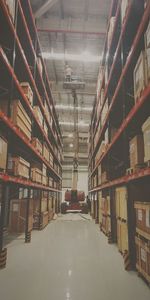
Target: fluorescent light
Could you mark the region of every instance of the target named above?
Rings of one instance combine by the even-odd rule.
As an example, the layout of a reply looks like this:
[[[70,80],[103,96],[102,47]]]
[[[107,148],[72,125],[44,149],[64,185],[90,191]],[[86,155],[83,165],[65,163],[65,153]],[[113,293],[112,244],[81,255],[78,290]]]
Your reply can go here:
[[[71,149],[72,147],[73,149],[73,144],[72,143],[69,145]]]
[[[62,125],[74,126],[74,123],[72,122],[66,122],[60,121],[59,124]],[[88,127],[89,125],[90,124],[80,122],[76,124],[79,126],[84,127]]]
[[[69,110],[74,110],[74,107],[70,105],[68,106],[69,105],[56,104],[55,107],[56,109]],[[83,107],[79,106],[78,105],[77,110],[88,111],[92,111],[93,109],[92,105],[90,108],[90,106],[88,107]]]
[[[64,53],[66,54],[62,53],[55,53],[51,51],[52,52],[42,52],[42,56],[44,59],[57,60],[64,60],[64,59],[68,61],[68,60],[72,61],[76,61],[91,62],[100,62],[102,58],[102,56],[97,55],[93,55],[87,52],[84,52],[80,54],[70,54]]]

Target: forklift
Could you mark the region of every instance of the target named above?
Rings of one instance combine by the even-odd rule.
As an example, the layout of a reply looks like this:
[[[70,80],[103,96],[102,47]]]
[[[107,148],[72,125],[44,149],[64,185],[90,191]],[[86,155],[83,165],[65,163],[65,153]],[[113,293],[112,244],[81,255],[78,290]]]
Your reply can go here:
[[[62,202],[61,207],[61,213],[64,214],[68,212],[73,212],[88,213],[88,206],[86,202],[85,204],[85,194],[83,191],[79,191],[77,190],[78,176],[78,164],[79,156],[78,158],[79,148],[79,144],[78,123],[78,111],[77,109],[78,105],[78,101],[77,97],[76,90],[80,89],[84,89],[85,85],[85,84],[80,78],[80,77],[75,76],[71,76],[71,80],[69,81],[65,81],[63,85],[64,89],[69,89],[72,91],[72,95],[74,102],[74,131],[75,147],[75,151],[73,160],[73,164],[72,185],[72,189],[65,192],[64,202]]]

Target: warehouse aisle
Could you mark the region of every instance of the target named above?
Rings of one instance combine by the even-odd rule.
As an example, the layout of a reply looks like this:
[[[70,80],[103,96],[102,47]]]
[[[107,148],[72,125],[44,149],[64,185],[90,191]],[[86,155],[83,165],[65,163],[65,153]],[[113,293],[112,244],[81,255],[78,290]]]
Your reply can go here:
[[[134,272],[127,272],[123,270],[123,263],[122,259],[114,245],[110,246],[103,234],[100,234],[98,228],[93,221],[83,219],[72,221],[67,220],[65,216],[58,219],[50,224],[45,230],[40,232],[36,231],[32,233],[32,243],[29,245],[24,244],[23,239],[19,239],[8,245],[8,262],[6,270],[0,270],[0,298],[4,300],[82,300],[128,300],[132,299],[141,300],[149,300],[150,296],[150,290],[142,280],[138,278]]]

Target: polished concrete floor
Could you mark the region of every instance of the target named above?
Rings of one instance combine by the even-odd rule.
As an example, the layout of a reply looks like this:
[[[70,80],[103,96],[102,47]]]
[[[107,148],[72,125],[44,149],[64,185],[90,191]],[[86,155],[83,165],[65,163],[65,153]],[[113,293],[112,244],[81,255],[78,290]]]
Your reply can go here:
[[[123,261],[121,255],[119,254],[115,245],[108,245],[106,238],[99,232],[98,228],[93,221],[84,219],[80,217],[64,216],[49,224],[45,230],[40,232],[34,231],[32,235],[32,244],[24,244],[23,237],[11,242],[8,246],[8,255],[7,268],[0,271],[0,299],[3,300],[93,300],[150,300],[150,290],[144,282],[133,272],[126,272],[123,268]]]

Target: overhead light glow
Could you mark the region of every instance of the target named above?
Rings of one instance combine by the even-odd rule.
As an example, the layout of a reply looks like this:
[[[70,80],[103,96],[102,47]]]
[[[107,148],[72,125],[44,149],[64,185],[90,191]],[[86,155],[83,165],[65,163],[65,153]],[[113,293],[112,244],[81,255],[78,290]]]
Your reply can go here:
[[[102,58],[102,56],[96,55],[92,55],[92,54],[88,52],[84,52],[80,54],[58,53],[54,53],[53,51],[49,52],[42,52],[42,56],[44,59],[57,60],[64,60],[64,59],[68,61],[72,61],[95,62],[100,62]]]
[[[73,144],[72,143],[69,145],[71,149],[72,147],[73,149]]]
[[[69,110],[74,110],[74,107],[70,105],[68,106],[69,105],[57,104],[55,106],[56,109]],[[78,105],[77,110],[88,111],[92,111],[93,109],[92,105],[90,108],[90,106],[88,107],[83,107],[79,106]]]
[[[74,123],[72,122],[66,122],[60,121],[59,124],[62,125],[74,126]],[[89,124],[81,122],[77,123],[78,126],[84,127],[88,127],[89,125]]]

